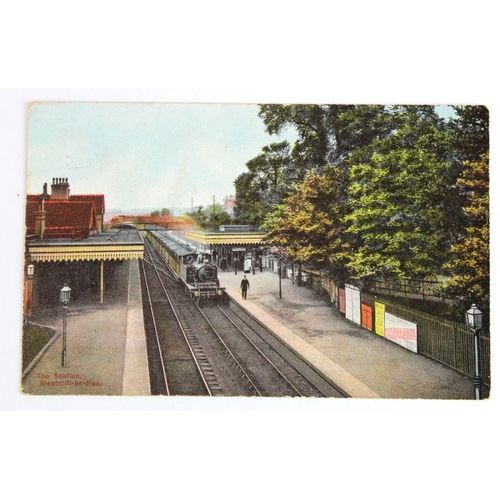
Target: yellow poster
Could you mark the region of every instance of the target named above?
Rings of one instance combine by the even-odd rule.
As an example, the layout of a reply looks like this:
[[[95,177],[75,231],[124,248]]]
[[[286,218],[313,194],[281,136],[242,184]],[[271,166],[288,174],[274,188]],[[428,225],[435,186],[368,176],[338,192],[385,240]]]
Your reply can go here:
[[[384,326],[385,304],[375,302],[375,333],[381,336],[384,336]]]

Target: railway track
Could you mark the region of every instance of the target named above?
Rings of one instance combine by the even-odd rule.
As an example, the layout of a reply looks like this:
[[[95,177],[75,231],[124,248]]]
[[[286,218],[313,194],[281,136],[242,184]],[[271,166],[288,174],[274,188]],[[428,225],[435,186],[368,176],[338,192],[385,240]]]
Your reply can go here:
[[[341,393],[325,382],[307,366],[293,367],[304,363],[295,356],[284,354],[285,346],[272,344],[263,332],[241,311],[236,311],[229,305],[221,306],[211,302],[200,307],[187,296],[182,285],[162,261],[152,246],[147,241],[145,258],[143,264],[143,304],[148,343],[148,355],[150,362],[152,394],[179,394],[188,395],[294,397],[342,397]],[[197,367],[198,375],[204,382],[205,390],[201,389],[193,374],[193,364]],[[176,332],[181,329],[185,346],[181,351],[180,344],[181,336]],[[192,358],[188,363],[187,350]]]
[[[142,276],[141,285],[143,289],[143,305],[145,324],[147,335],[148,359],[150,366],[151,389],[153,394],[178,395],[212,395],[210,383],[200,365],[194,350],[196,346],[190,340],[190,332],[184,328],[171,301],[169,294],[160,278],[160,274],[149,254],[149,260],[152,264],[141,262]]]

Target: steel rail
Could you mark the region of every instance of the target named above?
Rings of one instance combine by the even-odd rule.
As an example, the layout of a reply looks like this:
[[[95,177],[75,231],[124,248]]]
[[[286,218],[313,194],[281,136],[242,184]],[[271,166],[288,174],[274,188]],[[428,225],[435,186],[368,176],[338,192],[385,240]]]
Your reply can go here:
[[[162,269],[158,269],[158,273],[159,272],[165,275],[169,279],[177,281],[177,280],[173,274],[174,273],[163,271]],[[143,261],[147,263],[149,266],[154,267],[154,264],[147,259],[143,257]],[[170,269],[167,270],[170,271]],[[154,262],[156,262],[155,260]]]
[[[206,316],[201,309],[198,304],[195,304],[198,309],[205,320],[223,346],[230,357],[243,374],[251,386],[258,396],[263,396],[257,387],[256,387],[251,378],[246,371],[241,365],[223,339],[222,339],[217,331],[210,321]]]
[[[208,393],[211,397],[213,395],[202,369],[194,352],[185,330],[169,295],[159,274],[158,270],[156,266],[153,261],[153,267],[156,273],[158,280],[159,281],[174,315],[183,335],[199,374]],[[148,247],[145,244],[145,248],[148,253],[151,260],[154,260]]]
[[[248,336],[225,312],[219,305],[217,305],[218,309],[248,341],[257,351],[276,371],[286,382],[299,396],[304,396],[300,391],[281,371],[268,357]],[[266,343],[270,347],[285,363],[289,364],[285,359],[270,346]]]
[[[144,264],[141,259],[141,265],[143,273],[145,286],[146,288],[148,299],[150,309],[153,323],[154,330],[160,358],[163,375],[165,383],[166,391],[167,395],[170,395],[169,387],[168,383],[168,379],[165,368],[165,363],[164,361],[157,328],[151,296],[144,266]]]

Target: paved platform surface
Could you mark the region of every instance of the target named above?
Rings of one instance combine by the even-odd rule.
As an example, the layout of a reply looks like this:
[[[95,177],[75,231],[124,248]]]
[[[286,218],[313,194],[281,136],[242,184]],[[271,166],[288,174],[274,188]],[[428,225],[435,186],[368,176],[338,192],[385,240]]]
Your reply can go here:
[[[57,332],[54,340],[37,360],[27,369],[27,373],[22,382],[22,389],[25,394],[44,395],[150,395],[150,389],[145,334],[143,320],[138,260],[131,260],[123,265],[117,279],[117,286],[113,294],[109,295],[103,304],[81,300],[70,302],[67,315],[67,367],[61,367],[62,347],[62,319],[61,308],[46,310],[44,316],[34,317],[32,322],[55,328]]]
[[[282,299],[279,298],[279,280],[278,275],[266,270],[247,274],[250,285],[246,300],[241,298],[240,284],[244,274],[240,270],[236,276],[233,271],[219,272],[220,281],[230,296],[271,329],[314,367],[323,373],[351,397],[362,398],[431,399],[473,399],[474,395],[471,379],[433,360],[411,352],[369,331],[346,320],[338,314],[332,306],[310,289],[293,285],[289,279],[282,279]]]

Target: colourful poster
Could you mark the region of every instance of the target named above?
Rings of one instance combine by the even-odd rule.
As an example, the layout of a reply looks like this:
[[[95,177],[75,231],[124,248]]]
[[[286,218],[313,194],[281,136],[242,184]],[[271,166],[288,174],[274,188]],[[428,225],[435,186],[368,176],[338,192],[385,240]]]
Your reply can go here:
[[[345,285],[345,293],[346,319],[350,320],[351,322],[353,319],[353,305],[352,290],[350,286],[349,285]]]
[[[373,309],[371,305],[363,303],[361,306],[362,314],[362,326],[367,329],[371,331],[373,330],[373,321],[372,317],[373,313]]]
[[[375,302],[375,333],[383,337],[384,335],[384,326],[385,304],[379,303],[380,302]]]
[[[417,353],[417,325],[408,321],[386,312],[385,315],[385,337],[390,340],[413,352]]]
[[[346,312],[346,305],[345,290],[343,289],[339,289],[339,312],[345,314]]]
[[[359,325],[361,325],[361,303],[360,292],[359,288],[347,284],[345,285],[346,303],[346,318],[350,320]]]

